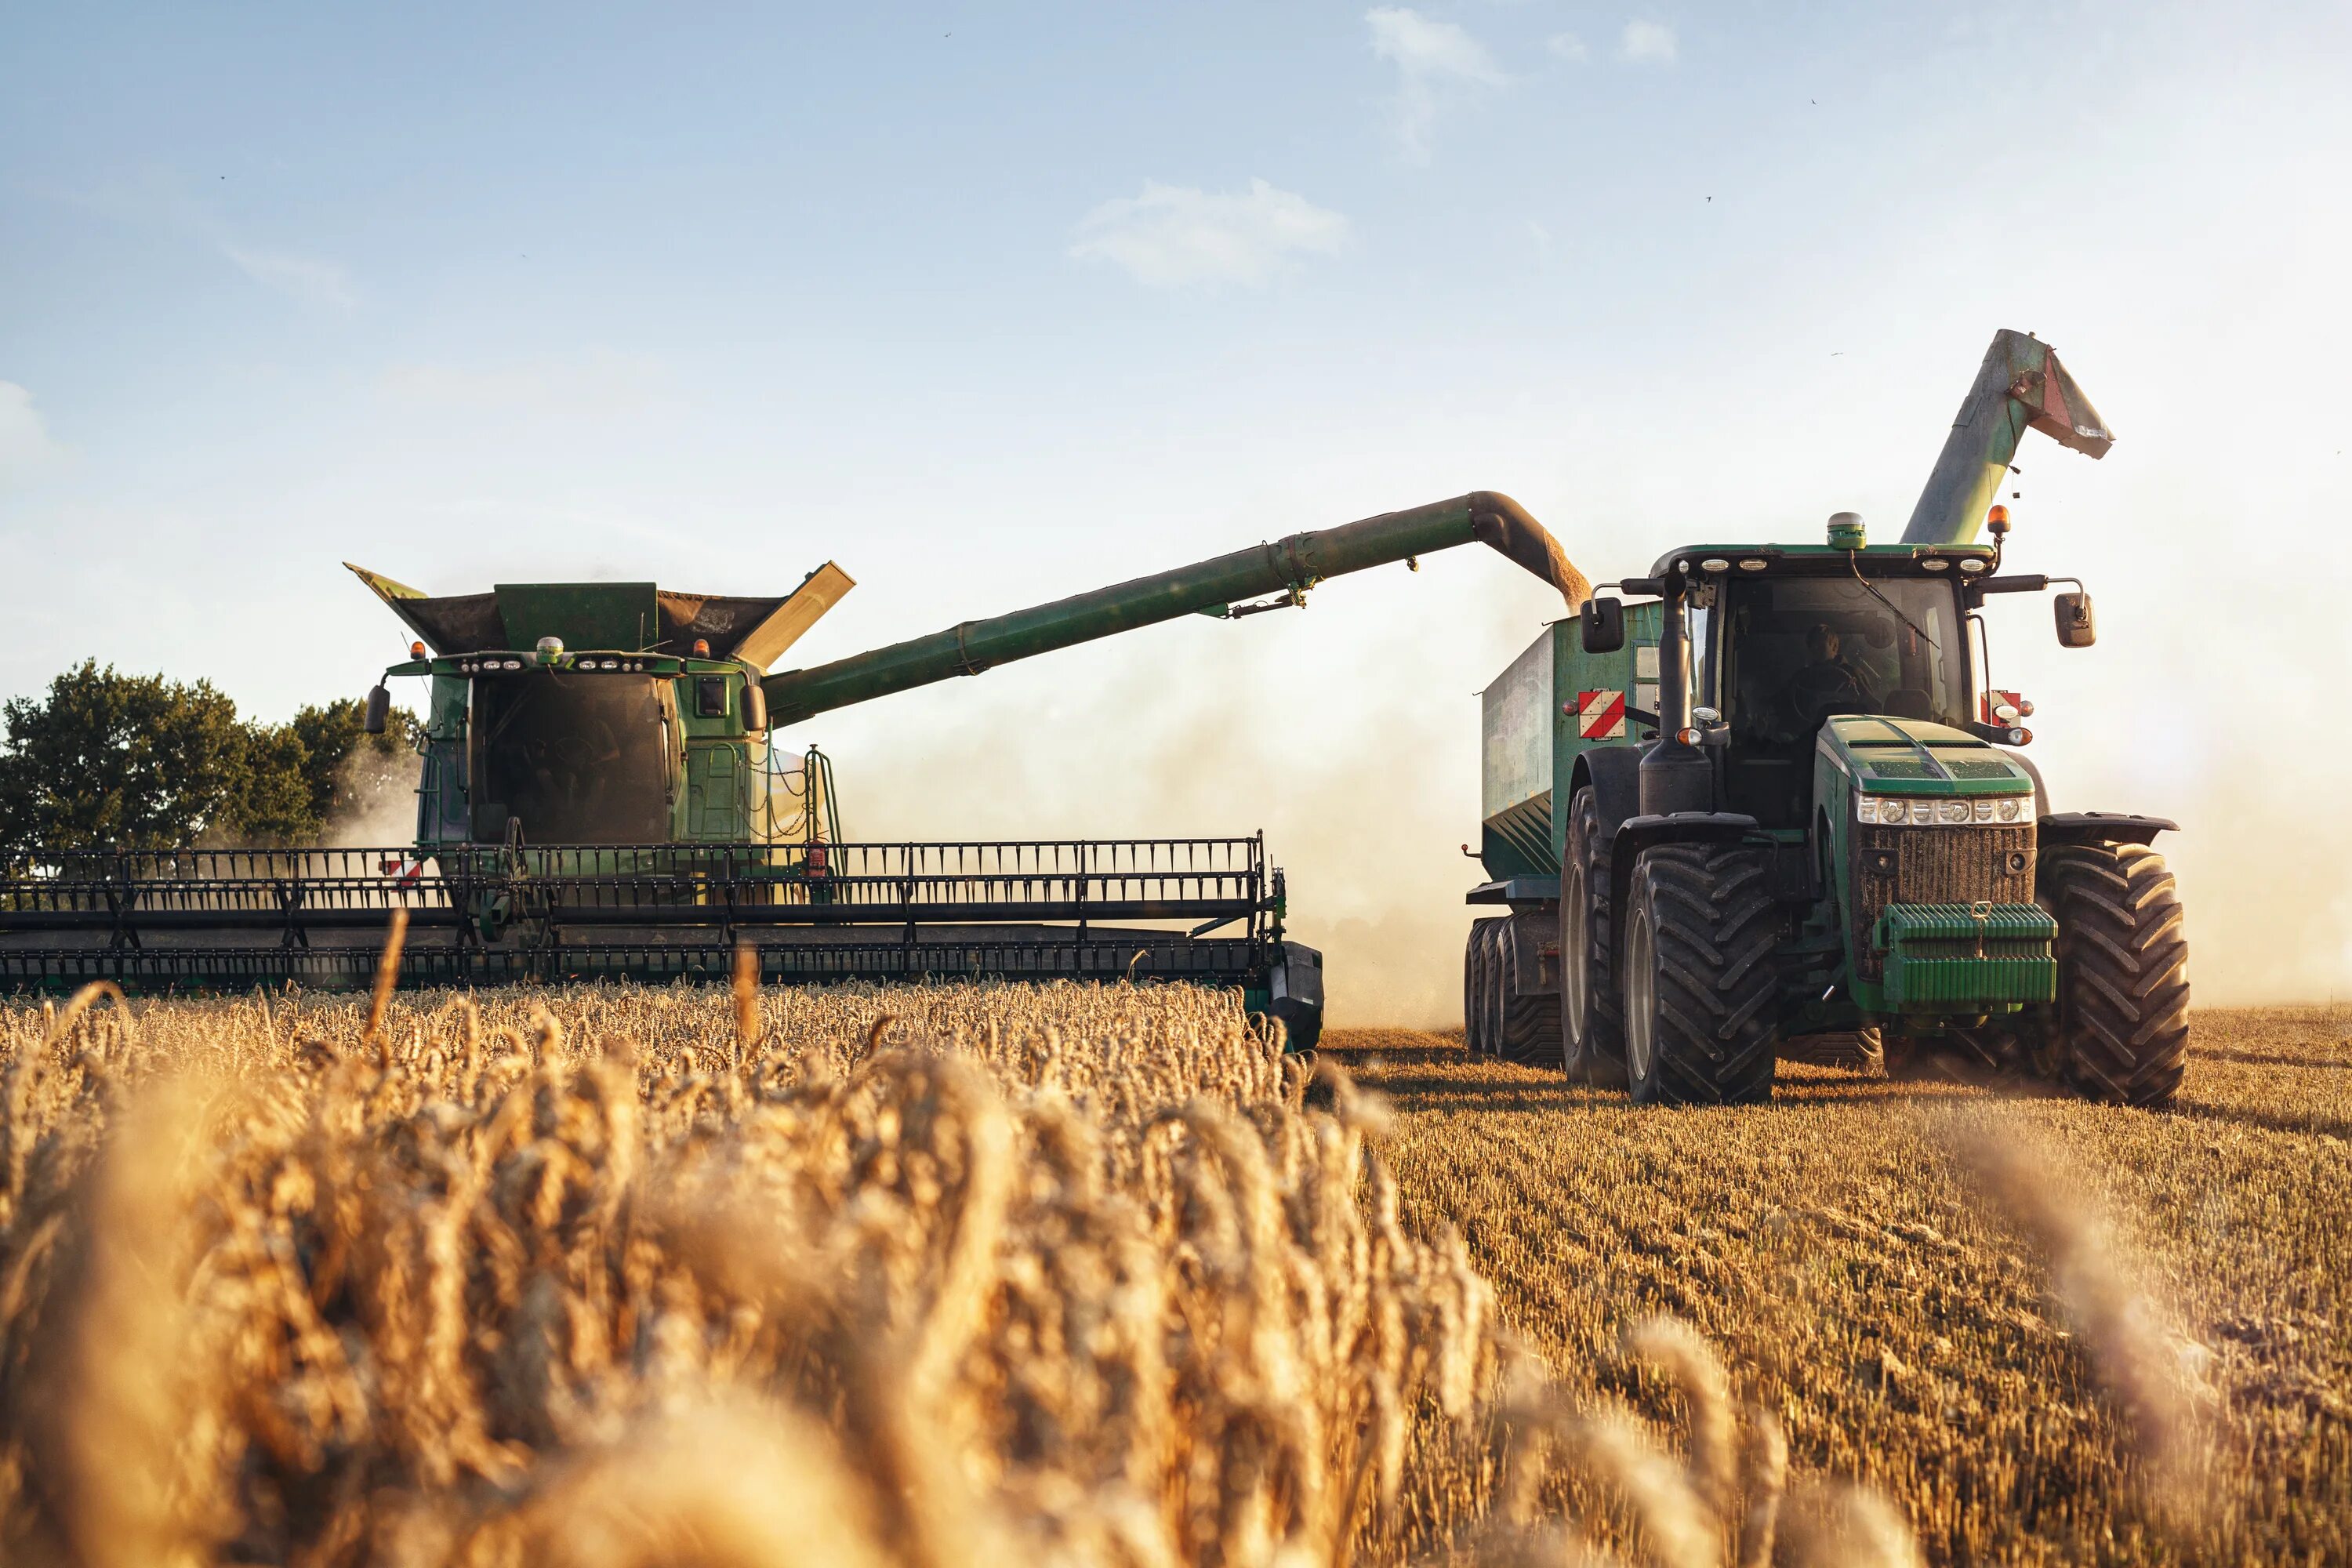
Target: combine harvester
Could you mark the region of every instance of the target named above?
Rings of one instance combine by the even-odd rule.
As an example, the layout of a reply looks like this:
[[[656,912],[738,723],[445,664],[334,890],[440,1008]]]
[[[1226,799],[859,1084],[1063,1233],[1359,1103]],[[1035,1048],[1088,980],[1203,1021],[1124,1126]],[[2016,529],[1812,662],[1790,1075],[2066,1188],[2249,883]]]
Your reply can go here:
[[[2095,458],[2113,439],[2051,349],[2026,334],[1998,333],[1899,543],[1870,545],[1859,516],[1836,514],[1822,544],[1703,543],[1677,549],[1548,630],[1484,692],[1483,864],[1490,879],[1468,898],[1510,913],[1475,923],[1464,969],[1469,1047],[1628,1089],[1643,1103],[1755,1102],[1770,1097],[1777,1057],[1884,1057],[1890,1072],[2050,1083],[2101,1101],[2161,1106],[2181,1082],[2188,1044],[2187,946],[2174,880],[2150,842],[2175,824],[2147,816],[2052,812],[2039,772],[2021,753],[2031,704],[1992,686],[1979,609],[1991,595],[2047,591],[2054,579],[2000,572],[2008,513],[1992,500],[2027,427]],[[2056,637],[2070,649],[2094,643],[2093,606],[2079,580],[2058,578]]]
[[[1241,989],[1252,1009],[1283,1021],[1293,1048],[1311,1047],[1321,1026],[1321,956],[1285,935],[1286,888],[1260,837],[891,843],[842,841],[827,760],[779,747],[775,731],[833,710],[1192,614],[1231,619],[1300,604],[1320,580],[1480,542],[1551,584],[1571,608],[1591,591],[1552,539],[1509,498],[1484,491],[1277,542],[812,668],[768,671],[853,583],[829,562],[781,599],[667,593],[650,584],[502,584],[487,593],[438,597],[352,567],[418,640],[387,675],[427,683],[415,843],[393,848],[43,853],[0,879],[0,984],[54,991],[104,978],[140,991],[362,986],[375,973],[393,910],[407,911],[398,978],[407,986],[726,976],[739,946],[756,952],[761,978],[776,982],[976,976],[1191,981]],[[391,698],[381,683],[368,696],[368,729],[383,731]]]

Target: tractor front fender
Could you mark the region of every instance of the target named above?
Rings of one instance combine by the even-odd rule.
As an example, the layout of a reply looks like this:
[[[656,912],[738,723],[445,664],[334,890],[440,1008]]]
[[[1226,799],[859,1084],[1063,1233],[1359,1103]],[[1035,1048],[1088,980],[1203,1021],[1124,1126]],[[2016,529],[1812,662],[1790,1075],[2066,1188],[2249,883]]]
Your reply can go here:
[[[2043,815],[2037,821],[2037,846],[2043,850],[2061,846],[2093,844],[2126,844],[2147,846],[2160,831],[2180,831],[2178,824],[2168,819],[2127,814],[2091,812]]]
[[[1570,811],[1575,792],[1589,785],[1593,790],[1601,836],[1605,840],[1613,837],[1622,824],[1639,814],[1639,766],[1642,748],[1631,744],[1597,746],[1585,750],[1574,760],[1568,802],[1555,802],[1554,810],[1564,815]]]
[[[1621,823],[1610,854],[1611,887],[1610,911],[1613,935],[1620,935],[1634,866],[1644,851],[1664,845],[1684,843],[1720,844],[1737,843],[1759,830],[1759,820],[1750,816],[1730,813],[1692,812],[1647,816],[1633,816]]]

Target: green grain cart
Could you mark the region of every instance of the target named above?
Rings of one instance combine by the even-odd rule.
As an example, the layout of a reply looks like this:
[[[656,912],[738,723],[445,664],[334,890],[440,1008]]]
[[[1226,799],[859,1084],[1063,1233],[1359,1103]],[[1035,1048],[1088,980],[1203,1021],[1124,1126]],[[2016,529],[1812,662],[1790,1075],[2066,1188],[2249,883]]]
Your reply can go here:
[[[1552,539],[1507,497],[1480,492],[1280,541],[807,668],[773,668],[853,582],[829,562],[785,596],[742,597],[669,592],[649,583],[501,584],[487,592],[437,596],[352,567],[416,639],[385,679],[421,683],[422,767],[415,841],[389,847],[39,853],[0,869],[0,983],[56,991],[100,978],[139,989],[364,985],[375,973],[392,910],[407,911],[398,979],[408,985],[722,977],[747,947],[771,982],[967,977],[1181,980],[1235,988],[1305,1048],[1320,1029],[1321,956],[1286,934],[1286,889],[1260,837],[887,842],[845,840],[827,761],[782,741],[783,731],[824,711],[1193,614],[1228,621],[1300,604],[1320,580],[1473,542],[1486,543],[1579,603],[1590,590]],[[380,683],[368,698],[369,728],[387,725],[391,691]]]
[[[2052,351],[2027,334],[1998,334],[1900,543],[1870,544],[1859,517],[1839,513],[1822,544],[1706,543],[1677,549],[1549,628],[1484,692],[1483,883],[1468,900],[1509,912],[1476,921],[1466,944],[1465,1001],[1470,1049],[1562,1068],[1576,1080],[1626,1087],[1641,1103],[1755,1102],[1769,1098],[1779,1057],[1853,1060],[1882,1054],[1889,1072],[2049,1082],[2098,1100],[2160,1106],[2180,1083],[2187,1047],[2187,947],[2174,880],[2150,842],[2177,825],[2144,816],[2053,812],[2025,746],[2027,703],[1991,686],[1978,609],[1990,595],[2048,590],[2051,578],[2001,573],[2006,510],[1990,503],[2027,427],[2096,458],[2113,439]],[[2060,579],[2055,632],[2068,648],[2094,642],[2092,602],[2074,579]]]

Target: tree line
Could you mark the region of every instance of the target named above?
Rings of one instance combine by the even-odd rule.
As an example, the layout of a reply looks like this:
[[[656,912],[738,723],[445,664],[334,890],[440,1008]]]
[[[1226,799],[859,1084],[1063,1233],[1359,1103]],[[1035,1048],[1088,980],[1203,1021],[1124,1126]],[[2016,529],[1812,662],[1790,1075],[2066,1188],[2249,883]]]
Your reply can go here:
[[[273,724],[239,717],[232,700],[207,682],[123,674],[89,659],[53,679],[46,696],[12,698],[0,711],[0,847],[14,858],[35,849],[156,849],[192,847],[303,847],[315,845],[367,785],[371,763],[376,776],[415,749],[415,720],[397,711],[386,735],[365,735],[363,704],[349,698],[300,709],[289,721]]]

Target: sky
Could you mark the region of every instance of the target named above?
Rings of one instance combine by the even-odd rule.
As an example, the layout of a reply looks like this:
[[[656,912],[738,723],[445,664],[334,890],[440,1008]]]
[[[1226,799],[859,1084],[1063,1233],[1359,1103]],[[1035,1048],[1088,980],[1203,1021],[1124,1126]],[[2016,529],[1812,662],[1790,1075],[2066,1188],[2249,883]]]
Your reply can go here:
[[[2054,804],[2170,816],[2202,1000],[2248,1003],[2352,995],[2352,737],[2336,707],[2352,653],[2338,580],[2351,500],[2352,11],[2337,5],[1636,5],[1470,0],[1456,5],[286,7],[0,6],[0,695],[32,693],[81,658],[212,681],[262,718],[367,688],[407,635],[337,563],[350,559],[438,593],[518,580],[647,579],[698,592],[781,593],[831,558],[860,585],[795,651],[813,662],[1292,532],[1485,488],[1513,493],[1596,579],[1631,574],[1685,542],[1813,539],[1834,510],[1897,532],[1992,331],[2009,326],[2053,342],[2119,439],[2101,463],[2031,437],[2017,458],[2011,566],[2083,577],[2099,603],[2099,647],[2058,650],[2039,597],[1992,609],[1995,684],[2026,689]],[[1166,626],[821,717],[786,739],[826,747],[854,837],[1265,833],[1289,876],[1294,934],[1327,948],[1335,1018],[1421,1024],[1455,1018],[1478,805],[1476,693],[1561,607],[1498,557],[1473,549],[1321,585],[1302,612]]]

